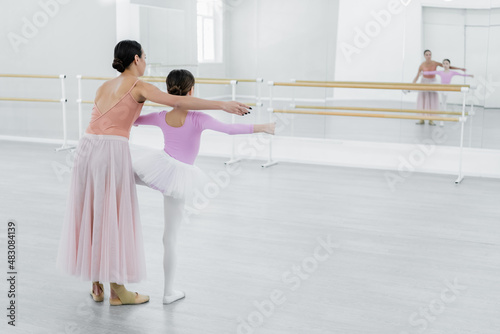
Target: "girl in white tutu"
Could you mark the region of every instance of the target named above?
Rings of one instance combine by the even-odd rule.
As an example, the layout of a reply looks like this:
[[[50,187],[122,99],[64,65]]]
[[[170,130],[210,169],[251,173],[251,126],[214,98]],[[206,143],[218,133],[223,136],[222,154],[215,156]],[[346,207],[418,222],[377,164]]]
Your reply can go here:
[[[275,124],[225,124],[204,113],[192,111],[184,108],[176,107],[169,112],[165,111],[141,116],[135,121],[134,125],[152,125],[160,127],[164,136],[164,150],[146,156],[133,163],[134,171],[136,175],[136,182],[160,191],[164,196],[164,212],[165,226],[163,238],[164,248],[164,271],[165,275],[163,304],[168,304],[185,297],[184,292],[173,289],[173,281],[175,273],[176,261],[175,245],[178,230],[183,217],[185,200],[193,194],[194,190],[203,178],[203,172],[197,167],[193,165],[199,151],[201,132],[208,129],[229,134],[247,134],[261,132],[274,134]],[[168,93],[174,95],[189,96],[193,95],[195,80],[193,76],[188,70],[172,70],[166,80]]]

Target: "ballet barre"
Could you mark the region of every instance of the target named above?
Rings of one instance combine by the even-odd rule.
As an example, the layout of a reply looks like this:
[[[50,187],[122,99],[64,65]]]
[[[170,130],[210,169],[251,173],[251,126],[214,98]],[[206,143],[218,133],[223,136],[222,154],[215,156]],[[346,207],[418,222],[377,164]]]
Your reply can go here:
[[[261,95],[261,85],[263,82],[263,78],[259,78],[255,79],[233,79],[231,84],[232,86],[232,90],[231,97],[232,101],[236,101],[236,84],[239,82],[251,83],[254,82],[257,84],[256,93],[256,103],[246,103],[247,105],[252,106],[257,106],[257,114],[256,119],[258,119],[260,114],[261,107],[263,106]],[[233,164],[242,160],[242,157],[236,158],[236,140],[235,136],[231,136],[231,152],[230,159],[224,163],[227,165]],[[231,116],[231,123],[234,124],[235,122],[235,116],[233,113]],[[221,80],[220,78],[216,80]]]
[[[470,115],[469,134],[469,147],[473,146],[472,145],[472,127],[473,117],[475,114],[473,102],[471,102],[470,108],[470,112],[466,112],[465,115]],[[354,83],[347,81],[323,81],[303,80],[299,80],[291,79],[290,82],[303,83],[314,83],[318,84],[325,83],[335,83],[339,84],[341,83],[345,84]],[[366,84],[376,84],[379,86],[390,85],[394,85],[394,83],[381,82],[375,83],[377,82],[363,82]],[[430,111],[425,110],[425,113],[429,114],[429,113],[433,114],[435,113],[456,115],[460,115],[461,113],[438,112]],[[473,90],[477,88],[475,86],[467,85],[454,85],[460,87],[466,87],[466,89]],[[311,107],[297,106],[295,108],[313,108]],[[295,104],[294,96],[292,96],[292,104]],[[410,112],[406,111],[402,110],[399,112]],[[373,108],[374,111],[379,111],[375,108]],[[330,107],[326,107],[324,108],[330,109]],[[342,109],[345,110],[347,109]],[[385,110],[388,111],[390,110]]]
[[[269,106],[268,110],[269,114],[269,121],[272,122],[274,113],[318,115],[345,116],[375,118],[398,119],[408,119],[436,121],[461,122],[461,127],[459,157],[458,166],[458,176],[454,183],[458,184],[463,180],[462,167],[464,132],[464,128],[468,113],[465,112],[466,104],[466,95],[471,89],[470,85],[426,84],[416,83],[362,82],[336,81],[309,81],[292,79],[290,82],[279,82],[269,81]],[[322,107],[308,106],[291,104],[292,107],[313,109],[317,110],[295,110],[273,109],[273,86],[301,87],[322,88],[339,88],[401,90],[461,92],[463,97],[462,102],[462,113],[406,109],[382,108],[345,107],[341,106]],[[268,150],[268,161],[260,166],[264,168],[277,164],[277,161],[273,160],[272,154],[273,150],[273,137],[271,136],[269,141]],[[406,115],[403,113],[412,113],[431,114],[431,116],[425,115]],[[401,113],[399,114],[374,114],[374,110],[376,112]],[[433,115],[457,115],[461,117],[454,117],[432,116]],[[336,110],[359,111],[368,111],[363,113],[359,112],[331,111],[330,110]],[[319,111],[316,109],[322,109],[325,111]],[[293,97],[291,102],[295,102]],[[471,105],[471,115],[473,114]]]
[[[318,109],[325,110],[323,109],[334,110],[341,110],[364,111],[380,111],[384,112],[405,113],[432,114],[447,115],[463,115],[459,112],[439,111],[433,110],[404,109],[390,108],[355,107],[337,106],[321,106],[299,105],[291,105],[291,107],[301,109]],[[470,114],[467,111],[465,114],[466,115]]]
[[[56,149],[56,151],[66,150],[71,148],[67,143],[67,116],[66,105],[67,101],[66,94],[65,82],[66,76],[65,74],[57,75],[39,75],[35,74],[31,75],[27,74],[0,74],[0,77],[9,78],[23,78],[46,79],[60,79],[61,85],[61,99],[52,99],[30,98],[6,97],[1,97],[0,100],[3,101],[24,101],[26,102],[61,103],[62,110],[63,130],[63,141],[62,146]]]
[[[426,116],[408,115],[380,114],[363,113],[345,112],[334,112],[328,111],[322,112],[314,110],[297,110],[275,109],[271,108],[267,110],[272,113],[300,114],[313,115],[329,115],[340,116],[363,117],[379,118],[398,119],[427,120],[438,121],[442,121],[459,122],[461,118],[453,117]]]
[[[270,82],[270,86],[284,86],[299,87],[334,88],[347,88],[370,89],[378,89],[407,90],[430,91],[446,91],[465,92],[470,89],[470,85],[433,84],[411,83],[386,83],[364,82],[337,82],[333,81],[329,82],[305,82],[295,81],[293,82]]]
[[[41,78],[52,79],[56,79],[60,78],[60,75],[34,75],[16,74],[0,74],[0,77],[19,78]]]
[[[0,100],[5,101],[16,101],[35,102],[61,102],[60,99],[49,99],[31,98],[24,98],[6,97],[0,97]]]

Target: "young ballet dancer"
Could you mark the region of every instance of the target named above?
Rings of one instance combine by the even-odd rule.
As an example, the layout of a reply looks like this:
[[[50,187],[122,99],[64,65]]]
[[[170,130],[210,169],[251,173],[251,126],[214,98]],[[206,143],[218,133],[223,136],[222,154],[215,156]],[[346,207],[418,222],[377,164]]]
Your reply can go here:
[[[437,92],[433,91],[419,91],[417,99],[417,109],[424,110],[439,110],[439,97]],[[423,71],[436,71],[438,66],[443,67],[443,64],[432,60],[432,54],[430,50],[424,50],[424,56],[426,60],[420,65],[416,76],[413,81],[415,84]],[[420,82],[421,83],[432,84],[436,84],[436,79],[434,74],[424,74]],[[465,68],[451,67],[449,68],[453,69],[457,69],[465,71]],[[421,125],[425,124],[425,120],[420,120],[417,124]],[[431,120],[429,120],[429,125],[435,125],[435,123]],[[428,114],[422,114],[425,115],[430,115]]]
[[[110,282],[110,300],[110,305],[139,304],[149,301],[149,296],[127,291],[123,284],[137,282],[145,277],[145,261],[141,228],[136,191],[128,141],[130,130],[134,122],[138,117],[146,100],[182,109],[221,109],[227,112],[242,115],[248,112],[248,106],[237,102],[208,101],[191,97],[171,95],[161,91],[156,86],[139,80],[146,68],[146,56],[140,44],[136,41],[124,40],[115,45],[113,66],[121,75],[102,84],[97,91],[90,122],[85,134],[80,140],[76,148],[65,218],[63,225],[58,255],[57,266],[65,272],[93,282],[91,294],[95,302],[102,302],[104,298],[104,288],[102,282]]]
[[[474,77],[473,75],[467,74],[463,74],[456,71],[451,71],[450,68],[451,61],[448,59],[444,59],[442,63],[444,68],[444,71],[422,71],[421,73],[424,75],[439,75],[441,79],[441,84],[450,84],[453,77],[455,76]],[[441,98],[441,109],[445,111],[447,110],[447,102],[448,92],[440,92]],[[439,126],[443,126],[443,122],[441,121]]]
[[[164,197],[164,221],[165,225],[163,234],[164,254],[163,262],[164,270],[164,291],[163,304],[169,304],[186,296],[184,292],[173,289],[173,284],[177,261],[175,248],[178,231],[183,217],[185,200],[191,196],[203,174],[199,168],[193,165],[199,151],[201,133],[205,130],[212,130],[233,135],[238,134],[248,134],[260,132],[274,134],[275,124],[225,124],[204,113],[192,111],[184,107],[175,107],[170,112],[164,111],[141,116],[135,121],[134,125],[151,125],[159,127],[162,131],[164,136],[164,149],[139,159],[133,163],[134,171],[136,175],[136,182],[160,191]],[[173,95],[190,96],[194,93],[195,78],[188,70],[172,70],[167,77],[166,81],[168,93]]]

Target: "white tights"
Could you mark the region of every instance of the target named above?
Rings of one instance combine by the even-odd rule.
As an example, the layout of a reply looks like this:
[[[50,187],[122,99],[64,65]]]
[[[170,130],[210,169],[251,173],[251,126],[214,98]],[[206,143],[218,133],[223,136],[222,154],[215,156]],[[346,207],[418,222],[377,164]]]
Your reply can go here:
[[[173,289],[177,260],[176,248],[177,236],[183,219],[184,201],[183,199],[176,199],[170,196],[164,196],[164,231],[163,235],[164,255],[163,259],[164,277],[164,291],[163,304],[169,304],[184,297],[185,296],[184,292]],[[137,185],[142,185],[147,186],[135,173],[135,181]]]
[[[163,264],[164,270],[164,303],[167,304],[184,297],[184,293],[173,289],[173,286],[177,263],[176,244],[178,232],[182,223],[184,207],[184,199],[178,199],[168,196],[164,196],[164,222],[165,222],[163,238],[164,252]]]

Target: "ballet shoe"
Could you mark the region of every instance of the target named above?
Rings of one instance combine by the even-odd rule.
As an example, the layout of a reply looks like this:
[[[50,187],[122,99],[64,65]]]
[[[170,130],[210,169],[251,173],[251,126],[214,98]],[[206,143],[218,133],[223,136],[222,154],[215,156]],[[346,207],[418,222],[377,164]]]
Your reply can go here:
[[[137,292],[131,292],[125,289],[124,285],[119,285],[115,283],[110,283],[110,287],[113,291],[119,298],[112,298],[110,297],[109,301],[111,306],[130,305],[142,304],[149,301],[149,296],[145,295],[138,294]]]
[[[103,284],[96,282],[93,282],[91,291],[90,292],[90,293],[92,297],[95,302],[102,302],[104,299],[104,293]],[[97,296],[94,292],[94,284],[97,283],[99,286],[101,290],[101,293],[98,295]]]
[[[167,295],[164,295],[163,300],[163,304],[170,304],[178,300],[185,298],[185,293],[182,291],[174,290],[173,292]]]
[[[431,120],[430,119],[428,124],[432,126],[435,126],[437,124],[435,123]]]
[[[417,125],[421,125],[425,124],[425,121],[423,120],[418,121],[420,122],[416,122]]]

